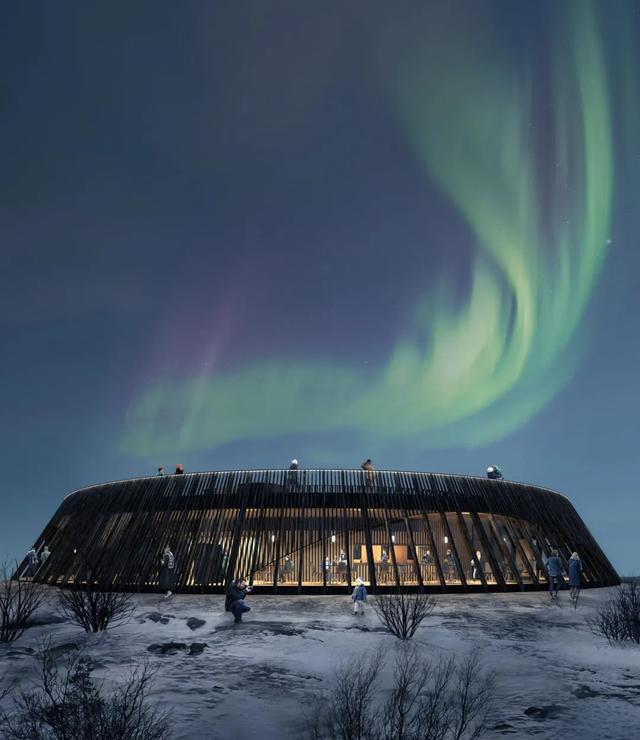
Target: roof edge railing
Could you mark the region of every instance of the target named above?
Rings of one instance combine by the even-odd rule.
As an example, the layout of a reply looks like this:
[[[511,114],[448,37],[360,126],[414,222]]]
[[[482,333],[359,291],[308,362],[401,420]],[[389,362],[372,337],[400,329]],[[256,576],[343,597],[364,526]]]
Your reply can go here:
[[[310,473],[336,474],[337,486],[341,485],[338,474],[353,473],[359,476],[370,475],[374,476],[373,481],[379,475],[387,474],[429,476],[437,476],[447,479],[462,479],[489,482],[493,485],[502,485],[506,483],[520,487],[533,488],[560,496],[570,501],[565,494],[550,488],[528,483],[504,479],[494,480],[481,476],[452,473],[441,473],[430,471],[422,471],[383,469],[372,471],[364,471],[359,468],[301,468],[295,471],[298,475]],[[255,468],[253,469],[235,469],[208,471],[195,471],[178,475],[185,478],[196,475],[223,475],[272,474],[276,473],[286,475],[292,472],[287,468]],[[63,501],[79,493],[86,492],[96,488],[153,479],[160,477],[173,479],[176,474],[168,473],[163,476],[153,475],[128,478],[94,484],[77,489],[64,496]],[[317,487],[311,484],[306,487]]]

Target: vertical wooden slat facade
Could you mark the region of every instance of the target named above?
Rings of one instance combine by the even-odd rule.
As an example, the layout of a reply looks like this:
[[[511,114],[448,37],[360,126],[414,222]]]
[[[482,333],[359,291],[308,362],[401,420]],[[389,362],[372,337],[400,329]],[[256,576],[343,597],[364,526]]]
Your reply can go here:
[[[375,592],[393,591],[400,583],[409,590],[443,591],[527,590],[548,587],[543,562],[556,547],[565,565],[574,549],[582,556],[584,586],[618,585],[618,575],[566,497],[551,490],[508,481],[432,473],[377,471],[368,475],[358,470],[257,470],[198,473],[126,480],[85,488],[67,496],[34,545],[38,553],[46,542],[52,554],[36,575],[38,581],[64,586],[94,583],[112,590],[143,591],[158,590],[160,558],[165,545],[172,547],[177,565],[177,592],[220,593],[236,575],[247,575],[257,592],[294,593],[345,593],[359,577]]]

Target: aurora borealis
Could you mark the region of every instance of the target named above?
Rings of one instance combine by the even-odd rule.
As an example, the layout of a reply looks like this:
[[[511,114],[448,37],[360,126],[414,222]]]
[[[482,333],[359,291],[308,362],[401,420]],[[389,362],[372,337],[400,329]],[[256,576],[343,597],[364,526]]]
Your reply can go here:
[[[536,158],[532,125],[533,82],[493,45],[501,39],[489,29],[482,46],[471,51],[471,39],[456,28],[444,40],[423,36],[391,81],[408,137],[429,178],[446,194],[466,228],[474,249],[467,295],[459,299],[448,287],[456,275],[442,275],[440,284],[420,297],[412,328],[389,348],[387,360],[371,372],[322,357],[298,359],[293,351],[285,357],[255,358],[224,373],[206,371],[172,380],[155,378],[132,402],[122,449],[141,454],[193,451],[247,438],[346,429],[355,430],[363,439],[399,437],[425,448],[456,443],[471,447],[490,443],[523,425],[569,381],[580,355],[576,334],[607,252],[613,183],[613,149],[605,56],[592,5],[568,4],[556,21],[566,34],[554,43],[549,85],[553,99],[546,166],[552,169],[550,178]],[[434,247],[446,251],[446,242]],[[542,190],[546,176],[549,192]]]
[[[341,5],[283,2],[226,7],[193,1],[175,5],[145,0],[126,10],[107,3],[14,6],[1,30],[3,98],[0,220],[7,281],[0,300],[4,342],[2,444],[7,459],[0,536],[5,552],[20,554],[66,492],[97,481],[141,475],[182,462],[188,470],[283,466],[295,455],[304,467],[351,467],[370,455],[378,466],[481,474],[488,464],[499,464],[507,476],[565,491],[621,573],[638,570],[632,521],[640,515],[634,496],[640,361],[637,341],[639,233],[640,7],[635,0],[520,3],[505,0],[428,2],[400,9],[381,3]]]

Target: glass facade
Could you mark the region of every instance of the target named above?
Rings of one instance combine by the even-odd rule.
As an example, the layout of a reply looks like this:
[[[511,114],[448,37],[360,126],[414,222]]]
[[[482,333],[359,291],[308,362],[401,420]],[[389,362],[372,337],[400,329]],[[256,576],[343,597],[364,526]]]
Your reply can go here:
[[[243,574],[257,591],[328,593],[349,591],[359,578],[375,592],[398,588],[459,591],[545,588],[545,562],[554,548],[565,562],[575,549],[582,555],[584,585],[611,585],[618,577],[565,496],[547,490],[505,481],[416,473],[340,471],[248,471],[229,473],[204,473],[126,481],[85,489],[67,497],[35,545],[38,550],[45,541],[53,554],[37,574],[41,581],[63,585],[98,581],[123,590],[157,589],[161,551],[168,545],[176,558],[177,591],[223,592],[230,580]]]

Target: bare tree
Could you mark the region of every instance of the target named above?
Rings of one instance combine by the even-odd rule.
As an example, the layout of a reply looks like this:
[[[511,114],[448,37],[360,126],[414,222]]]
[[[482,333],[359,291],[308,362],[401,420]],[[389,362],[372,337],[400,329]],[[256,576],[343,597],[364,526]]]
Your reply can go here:
[[[396,660],[393,688],[385,704],[380,723],[380,737],[389,740],[477,740],[485,729],[494,685],[494,677],[482,671],[477,654],[473,653],[459,659],[452,658],[436,663],[420,657],[416,651],[402,650]]]
[[[98,632],[103,631],[110,627],[116,627],[129,621],[135,609],[132,593],[105,592],[89,588],[79,589],[59,590],[59,607],[62,613],[74,623],[80,626],[87,632]]]
[[[402,648],[397,655],[392,686],[380,710],[375,709],[376,698],[375,684],[382,667],[380,653],[368,661],[363,658],[357,658],[337,671],[333,689],[327,694],[316,695],[314,702],[315,711],[310,724],[310,738],[316,740],[477,740],[485,731],[495,683],[493,675],[482,670],[477,653],[472,653],[459,659],[451,658],[438,662],[424,658],[414,649]]]
[[[17,572],[18,564],[10,570],[8,562],[4,561],[0,566],[0,642],[12,642],[16,640],[23,634],[29,619],[42,603],[46,595],[45,589],[39,584],[34,581],[12,577],[12,572]]]
[[[472,740],[479,738],[486,728],[488,715],[495,688],[495,677],[491,675],[483,675],[478,653],[472,652],[467,658],[455,663],[452,691],[453,716],[454,720],[450,737],[455,740],[461,740],[466,737]]]
[[[374,685],[383,663],[382,653],[376,653],[369,659],[359,656],[343,663],[338,669],[330,691],[328,695],[321,693],[314,697],[312,714],[309,718],[310,736],[313,740],[376,740],[375,728],[371,722],[374,715],[373,704],[375,689]]]
[[[382,594],[376,595],[373,605],[374,610],[382,623],[386,625],[390,632],[403,641],[412,638],[421,623],[431,612],[437,603],[437,598],[425,593],[407,593],[401,586],[396,592],[389,594]]]
[[[91,679],[91,664],[78,653],[70,654],[63,670],[59,669],[52,654],[50,641],[44,643],[37,657],[40,671],[35,688],[14,698],[12,711],[0,711],[0,730],[4,739],[19,740],[163,740],[169,737],[169,723],[165,714],[150,706],[146,697],[154,672],[147,663],[127,677],[124,683],[109,696],[104,694],[103,687]]]
[[[586,621],[594,634],[605,637],[611,643],[630,641],[640,645],[640,584],[634,579],[623,583],[617,587],[611,599],[592,617]]]

